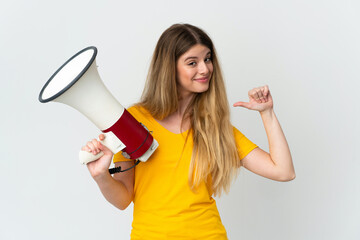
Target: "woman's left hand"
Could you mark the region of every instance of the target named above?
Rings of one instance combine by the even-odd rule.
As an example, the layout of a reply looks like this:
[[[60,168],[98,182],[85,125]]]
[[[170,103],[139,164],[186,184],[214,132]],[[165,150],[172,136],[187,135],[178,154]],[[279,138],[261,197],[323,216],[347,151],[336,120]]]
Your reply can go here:
[[[268,110],[271,110],[273,107],[273,101],[268,85],[265,85],[265,86],[254,88],[248,92],[249,100],[249,102],[237,102],[232,105],[235,107],[239,107],[237,106],[248,108],[246,109],[255,110],[261,112]]]

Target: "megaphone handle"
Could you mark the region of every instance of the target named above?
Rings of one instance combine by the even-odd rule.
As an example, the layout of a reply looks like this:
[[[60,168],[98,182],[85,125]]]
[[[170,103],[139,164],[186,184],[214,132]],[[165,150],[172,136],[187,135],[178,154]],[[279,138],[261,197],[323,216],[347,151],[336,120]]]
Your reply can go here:
[[[87,164],[88,163],[96,160],[103,156],[105,154],[102,151],[95,155],[89,152],[85,151],[80,150],[79,155],[80,163],[85,164]]]
[[[101,140],[98,139],[101,143],[107,147],[114,153],[116,153],[120,151],[125,148],[125,144],[124,144],[116,137],[114,133],[110,131],[111,132],[102,133],[105,135],[105,139],[101,141]],[[85,164],[96,160],[103,156],[103,152],[101,152],[95,155],[86,151],[80,151],[79,154],[80,163]]]

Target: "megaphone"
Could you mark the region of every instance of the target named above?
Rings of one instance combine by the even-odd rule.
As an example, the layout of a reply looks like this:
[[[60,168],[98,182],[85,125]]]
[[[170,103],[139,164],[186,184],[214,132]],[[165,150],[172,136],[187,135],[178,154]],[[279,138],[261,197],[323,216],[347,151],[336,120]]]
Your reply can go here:
[[[98,73],[95,59],[97,54],[97,48],[92,46],[81,50],[64,63],[50,78],[43,87],[39,95],[39,101],[43,103],[52,101],[62,103],[74,108],[84,115],[100,129],[106,137],[102,143],[110,149],[114,154],[122,151],[124,156],[130,159],[134,159],[146,162],[158,146],[157,142],[145,127],[141,124],[118,102],[108,90],[102,81]],[[80,151],[79,156],[81,164],[86,164],[101,157],[103,153],[95,155],[85,151]]]

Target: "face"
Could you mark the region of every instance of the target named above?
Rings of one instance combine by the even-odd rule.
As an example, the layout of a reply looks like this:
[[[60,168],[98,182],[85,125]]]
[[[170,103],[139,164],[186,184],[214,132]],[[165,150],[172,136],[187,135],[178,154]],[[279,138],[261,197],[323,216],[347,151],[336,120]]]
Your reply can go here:
[[[211,78],[213,70],[213,66],[211,58],[211,53],[210,49],[203,45],[197,44],[192,47],[186,52],[182,55],[181,55],[177,61],[177,87],[180,97],[185,97],[193,94],[194,93],[199,93],[207,91],[209,87],[209,82]]]

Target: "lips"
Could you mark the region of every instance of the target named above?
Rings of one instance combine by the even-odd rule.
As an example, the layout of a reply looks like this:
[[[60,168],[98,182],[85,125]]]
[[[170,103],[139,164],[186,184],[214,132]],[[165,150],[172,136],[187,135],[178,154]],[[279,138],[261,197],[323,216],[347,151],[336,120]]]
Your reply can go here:
[[[207,77],[202,77],[204,78],[200,78],[194,79],[195,81],[203,83],[208,82],[209,78]]]

